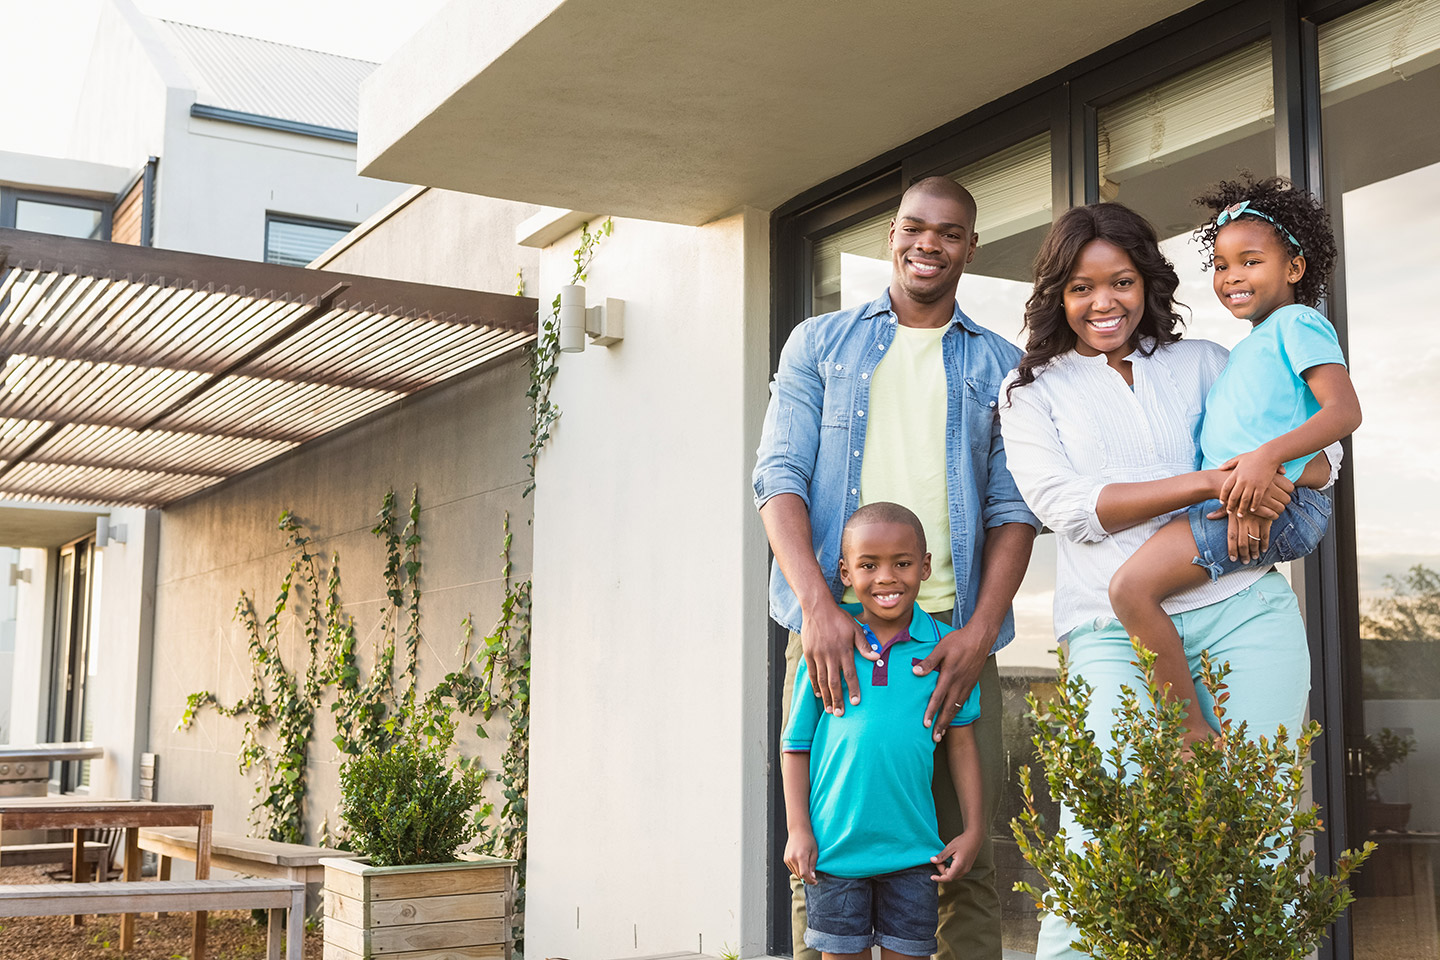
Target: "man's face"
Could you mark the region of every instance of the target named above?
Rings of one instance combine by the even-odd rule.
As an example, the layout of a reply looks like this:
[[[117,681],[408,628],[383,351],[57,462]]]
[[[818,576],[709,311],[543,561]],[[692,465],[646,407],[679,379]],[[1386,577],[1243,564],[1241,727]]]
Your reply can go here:
[[[892,255],[893,281],[903,295],[918,304],[929,304],[948,299],[954,299],[956,287],[966,265],[972,260],[976,250],[977,236],[974,232],[974,219],[967,206],[958,199],[912,190],[904,199],[890,229],[890,244]]]

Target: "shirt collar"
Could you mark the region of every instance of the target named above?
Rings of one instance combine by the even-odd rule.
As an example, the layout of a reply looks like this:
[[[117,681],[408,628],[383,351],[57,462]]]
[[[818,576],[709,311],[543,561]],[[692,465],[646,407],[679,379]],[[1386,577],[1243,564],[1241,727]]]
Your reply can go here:
[[[1153,337],[1142,337],[1137,347],[1122,359],[1126,361],[1133,362],[1146,360],[1154,352],[1156,345]],[[1104,365],[1109,361],[1103,353],[1092,356],[1082,354],[1077,350],[1072,349],[1069,354],[1076,362],[1084,364]]]
[[[907,628],[908,636],[897,635],[895,640],[902,640],[907,639],[922,643],[932,643],[939,639],[939,630],[933,626],[933,619],[916,604],[913,608],[911,621]],[[858,603],[843,603],[839,605],[842,610],[854,617],[862,611],[862,606]]]
[[[893,314],[891,297],[887,287],[879,297],[862,307],[861,318],[866,319],[885,313]],[[981,328],[961,310],[957,301],[952,314],[951,325],[958,325],[969,333],[977,335],[982,332]]]

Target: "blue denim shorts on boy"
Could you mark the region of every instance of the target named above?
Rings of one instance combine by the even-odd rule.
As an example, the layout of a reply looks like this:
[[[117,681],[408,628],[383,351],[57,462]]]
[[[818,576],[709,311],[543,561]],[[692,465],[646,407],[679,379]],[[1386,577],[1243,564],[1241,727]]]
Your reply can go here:
[[[1222,575],[1249,566],[1262,568],[1280,562],[1298,559],[1314,551],[1325,533],[1332,508],[1328,493],[1310,488],[1296,487],[1291,502],[1271,526],[1269,548],[1257,559],[1252,559],[1249,564],[1228,558],[1228,519],[1209,520],[1206,515],[1220,508],[1220,501],[1212,500],[1190,506],[1188,517],[1199,555],[1192,562],[1208,569],[1212,582]]]
[[[807,946],[825,953],[848,954],[869,951],[873,944],[908,956],[927,957],[937,951],[938,884],[930,878],[936,869],[929,864],[868,878],[843,878],[817,872],[818,883],[805,885],[807,924],[804,939]]]

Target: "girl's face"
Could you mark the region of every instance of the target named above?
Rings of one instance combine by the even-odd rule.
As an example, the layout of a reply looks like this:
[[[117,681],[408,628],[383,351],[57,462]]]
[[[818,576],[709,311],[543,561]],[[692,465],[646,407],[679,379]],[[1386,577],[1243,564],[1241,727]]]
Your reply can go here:
[[[1117,368],[1133,349],[1135,336],[1145,309],[1144,281],[1128,254],[1121,248],[1106,240],[1096,238],[1083,247],[1066,282],[1063,298],[1067,322],[1077,337],[1076,351],[1085,356],[1105,355],[1109,364]]]
[[[1278,308],[1295,302],[1294,285],[1303,275],[1306,266],[1303,256],[1291,257],[1271,223],[1249,219],[1234,220],[1219,229],[1215,239],[1213,287],[1222,304],[1236,317],[1258,324]]]

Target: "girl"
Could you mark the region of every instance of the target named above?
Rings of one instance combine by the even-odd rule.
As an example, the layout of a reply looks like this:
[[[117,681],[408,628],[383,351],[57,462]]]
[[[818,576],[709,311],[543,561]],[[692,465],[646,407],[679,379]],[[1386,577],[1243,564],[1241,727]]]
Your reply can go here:
[[[1314,308],[1323,295],[1336,252],[1326,215],[1314,197],[1278,177],[1257,182],[1248,176],[1238,181],[1225,181],[1195,202],[1216,212],[1212,220],[1197,231],[1214,272],[1214,292],[1232,314],[1253,324],[1250,334],[1234,349],[1207,396],[1200,436],[1202,468],[1228,472],[1217,499],[1196,505],[1159,530],[1119,568],[1108,587],[1112,609],[1130,634],[1161,655],[1179,659],[1180,637],[1161,603],[1170,596],[1249,565],[1260,570],[1310,554],[1323,536],[1331,510],[1329,497],[1297,479],[1316,452],[1352,433],[1361,424],[1361,411],[1333,327]],[[1278,473],[1297,482],[1292,501],[1275,522],[1255,512]],[[1186,735],[1189,742],[1212,734],[1208,727],[1192,722]],[[1191,696],[1186,683],[1171,695]]]
[[[1173,297],[1179,282],[1147,221],[1118,203],[1072,208],[1057,220],[1036,258],[1034,291],[1026,306],[1027,351],[1001,391],[1001,429],[1009,468],[1027,504],[1058,536],[1053,626],[1058,639],[1068,642],[1071,671],[1093,688],[1087,723],[1106,750],[1122,686],[1141,687],[1128,632],[1114,617],[1108,591],[1113,574],[1180,510],[1219,496],[1232,471],[1197,470],[1197,433],[1205,398],[1225,364],[1225,348],[1204,340],[1180,340]],[[1306,708],[1310,673],[1308,645],[1296,598],[1282,575],[1251,565],[1182,591],[1165,602],[1182,636],[1165,662],[1173,696],[1190,699],[1207,721],[1215,722],[1209,695],[1193,686],[1202,649],[1229,665],[1227,714],[1256,736],[1299,727]],[[1042,921],[1037,958],[1076,957],[1065,922],[1048,914]],[[1268,485],[1246,510],[1274,519],[1287,506],[1293,484],[1274,469]],[[1326,457],[1315,457],[1304,479],[1325,482]],[[1083,841],[1068,810],[1061,810],[1061,824],[1076,845]]]

